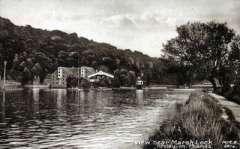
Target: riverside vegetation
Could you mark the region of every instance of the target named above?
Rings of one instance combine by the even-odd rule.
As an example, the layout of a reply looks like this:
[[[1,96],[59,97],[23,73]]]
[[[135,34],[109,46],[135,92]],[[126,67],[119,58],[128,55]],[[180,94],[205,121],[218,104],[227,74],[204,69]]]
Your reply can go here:
[[[87,66],[95,68],[97,70],[102,70],[114,74],[115,78],[114,83],[115,86],[129,86],[136,83],[135,82],[136,77],[144,73],[143,79],[148,84],[152,82],[159,83],[163,81],[164,75],[162,73],[164,68],[158,58],[154,58],[137,51],[132,51],[128,49],[119,49],[112,45],[105,43],[100,43],[83,37],[79,37],[75,32],[70,34],[59,30],[50,31],[41,29],[34,28],[29,25],[21,26],[14,25],[10,20],[0,17],[0,76],[3,76],[3,62],[7,60],[7,79],[19,81],[23,84],[32,83],[35,76],[39,76],[42,83],[47,74],[54,72],[59,66],[64,67],[72,67]]]
[[[211,141],[210,147],[218,149],[227,148],[240,148],[239,142],[240,140],[240,124],[235,119],[233,114],[230,110],[223,106],[214,98],[206,93],[200,92],[193,92],[188,99],[185,104],[176,104],[176,111],[171,113],[169,118],[163,122],[163,123],[160,127],[159,131],[155,132],[148,140],[152,143],[144,145],[144,149],[168,148],[165,146],[158,146],[155,142],[168,141],[177,140],[181,142],[192,140],[193,141]],[[186,144],[185,148],[194,148]]]

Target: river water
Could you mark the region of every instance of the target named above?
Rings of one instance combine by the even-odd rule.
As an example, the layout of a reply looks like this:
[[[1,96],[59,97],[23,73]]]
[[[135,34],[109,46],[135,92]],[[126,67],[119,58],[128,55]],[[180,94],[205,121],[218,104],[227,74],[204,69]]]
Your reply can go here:
[[[75,91],[60,89],[29,89],[21,91],[0,92],[0,149],[5,148],[22,148],[26,149],[31,148],[64,148],[97,149],[137,149],[142,147],[138,143],[147,139],[159,126],[162,120],[166,119],[169,110],[175,102],[182,102],[187,99],[189,93],[183,92],[163,91],[159,90],[115,91]]]

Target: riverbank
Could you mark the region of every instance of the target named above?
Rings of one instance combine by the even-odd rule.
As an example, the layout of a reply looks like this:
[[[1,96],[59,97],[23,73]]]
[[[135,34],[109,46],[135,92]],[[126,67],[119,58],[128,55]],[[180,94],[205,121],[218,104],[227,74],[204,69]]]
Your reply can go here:
[[[226,148],[226,145],[230,145],[230,148],[239,148],[240,134],[240,126],[239,122],[235,118],[233,112],[227,107],[223,106],[217,97],[212,94],[203,93],[203,92],[198,91],[192,93],[186,103],[182,104],[176,104],[174,110],[169,115],[168,119],[163,122],[159,130],[152,135],[143,147],[144,149],[165,148],[174,148],[174,146],[177,148],[190,148],[194,147],[207,148]]]
[[[233,116],[234,115],[236,120],[240,122],[240,104],[237,103],[233,101],[231,101],[222,96],[212,93],[209,94],[209,95],[215,98],[219,101],[221,105],[223,105],[228,108],[233,112]]]

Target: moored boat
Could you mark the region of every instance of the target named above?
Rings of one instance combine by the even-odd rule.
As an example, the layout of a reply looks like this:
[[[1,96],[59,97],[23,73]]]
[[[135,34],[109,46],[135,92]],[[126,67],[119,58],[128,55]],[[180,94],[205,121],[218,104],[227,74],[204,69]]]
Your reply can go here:
[[[143,80],[139,79],[141,78],[139,76],[136,82],[136,89],[143,89],[143,84],[144,86]]]

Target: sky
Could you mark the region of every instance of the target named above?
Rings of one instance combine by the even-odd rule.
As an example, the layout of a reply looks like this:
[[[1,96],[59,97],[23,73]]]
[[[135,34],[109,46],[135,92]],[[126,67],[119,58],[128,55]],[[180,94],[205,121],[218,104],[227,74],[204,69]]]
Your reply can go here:
[[[162,46],[168,40],[176,36],[176,26],[195,21],[208,22],[208,21],[227,22],[229,27],[233,28],[238,34],[240,30],[240,0],[0,0],[0,16],[10,19],[15,25],[30,25],[33,27],[51,30],[58,29],[70,33],[76,32],[79,36],[88,38],[98,42],[104,42],[109,43],[121,49],[128,49],[140,51],[154,57],[160,57]]]

